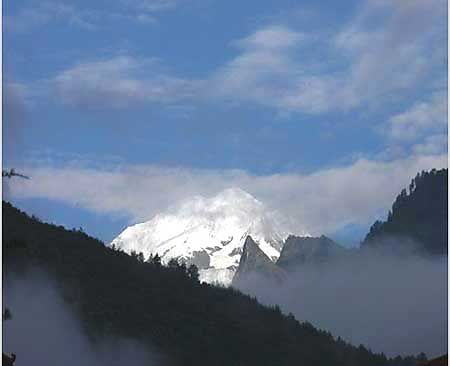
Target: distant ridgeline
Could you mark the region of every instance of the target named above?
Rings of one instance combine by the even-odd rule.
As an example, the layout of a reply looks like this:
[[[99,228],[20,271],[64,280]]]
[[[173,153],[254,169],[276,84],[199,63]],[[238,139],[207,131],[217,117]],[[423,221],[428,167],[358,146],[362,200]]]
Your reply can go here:
[[[404,241],[408,241],[424,254],[437,255],[447,254],[448,250],[448,173],[448,169],[437,170],[433,169],[429,172],[423,171],[412,180],[408,192],[405,188],[397,197],[389,213],[386,222],[376,221],[371,228],[363,242],[361,247],[380,247],[393,246]]]
[[[154,347],[166,355],[168,365],[224,366],[235,365],[304,365],[381,366],[385,365],[406,366],[416,365],[418,360],[413,357],[387,359],[383,354],[374,354],[363,346],[356,347],[334,337],[328,332],[318,330],[308,323],[300,323],[291,315],[283,315],[278,307],[265,307],[252,298],[232,288],[226,289],[198,282],[198,273],[194,267],[187,268],[172,260],[167,267],[162,266],[158,258],[152,257],[146,261],[139,255],[128,255],[105,246],[99,241],[78,230],[67,230],[62,227],[44,223],[23,213],[8,203],[3,202],[3,274],[22,271],[32,267],[42,268],[58,282],[64,299],[79,316],[85,328],[94,340],[104,335],[134,338],[150,347]],[[257,267],[264,265],[265,258],[257,251],[258,258],[249,262]],[[246,250],[255,253],[255,246],[249,240]],[[329,247],[329,242],[322,240],[325,248]],[[322,250],[318,258],[324,257]],[[21,356],[17,354],[18,363]]]

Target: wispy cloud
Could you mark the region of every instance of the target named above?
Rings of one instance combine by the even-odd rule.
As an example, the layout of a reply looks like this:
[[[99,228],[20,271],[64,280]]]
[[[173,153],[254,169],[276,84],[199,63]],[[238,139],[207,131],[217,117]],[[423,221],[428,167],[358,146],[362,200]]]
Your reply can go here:
[[[392,115],[385,123],[380,123],[378,129],[386,138],[386,149],[380,154],[390,159],[395,158],[409,154],[433,154],[446,153],[448,149],[447,138],[448,127],[447,110],[448,108],[446,91],[438,91],[423,99],[412,103],[411,105],[399,113]]]
[[[446,5],[444,1],[417,0],[410,2],[367,2],[353,20],[328,41],[321,36],[304,35],[284,27],[270,27],[260,30],[238,42],[242,53],[216,72],[216,89],[229,98],[255,102],[283,110],[307,113],[321,113],[389,102],[397,95],[406,96],[411,93],[410,89],[425,78],[445,77],[443,57],[445,50],[445,33],[446,25],[444,12]],[[322,53],[331,55],[330,60],[338,60],[338,66],[330,67],[318,56],[311,58],[311,44],[322,49]],[[433,75],[437,66],[441,68],[441,76]],[[304,42],[309,38],[313,39],[309,45]]]
[[[240,48],[248,51],[253,50],[256,52],[271,50],[279,50],[288,49],[299,44],[299,42],[306,40],[307,36],[306,35],[292,30],[283,26],[271,26],[257,31],[249,36],[234,42],[234,44]]]
[[[307,94],[306,89],[316,82],[314,76],[306,76],[306,67],[296,61],[295,52],[307,43],[308,36],[283,26],[276,25],[263,28],[244,38],[232,43],[241,53],[214,72],[209,79],[209,87],[214,97],[233,101],[246,102],[253,102],[274,107],[291,109],[292,98],[302,93]],[[323,109],[320,102],[316,100],[312,104],[306,97],[302,104],[306,111],[312,112]]]
[[[445,37],[446,21],[443,15],[446,5],[445,1],[414,0],[406,2],[367,1],[353,19],[332,36],[328,34],[306,34],[281,24],[273,24],[260,28],[243,38],[232,41],[230,45],[236,50],[236,55],[205,75],[204,79],[190,79],[164,72],[138,57],[131,56],[81,62],[54,76],[51,86],[64,96],[63,101],[77,103],[83,95],[90,96],[85,100],[105,100],[107,106],[127,105],[133,102],[170,103],[179,99],[188,100],[192,103],[216,101],[225,101],[233,104],[252,103],[272,108],[282,113],[322,114],[339,111],[348,111],[363,107],[386,106],[410,98],[414,98],[416,86],[423,91],[433,92],[432,86],[446,78],[445,65]],[[143,21],[152,20],[153,13],[174,8],[177,3],[170,0],[138,2],[129,0],[122,3],[138,12]]]
[[[416,155],[406,159],[400,159],[389,162],[363,159],[359,159],[350,165],[320,170],[307,175],[295,174],[282,174],[263,176],[256,176],[242,170],[207,170],[183,168],[170,168],[158,166],[132,166],[103,169],[67,164],[65,168],[58,168],[47,164],[42,167],[24,166],[20,169],[33,177],[28,181],[16,181],[9,189],[13,197],[32,198],[47,198],[73,205],[99,213],[111,215],[125,215],[133,222],[145,220],[189,197],[195,195],[211,196],[228,187],[239,187],[247,191],[266,204],[269,208],[279,212],[287,218],[293,230],[301,230],[316,234],[329,233],[348,224],[368,224],[389,208],[398,192],[409,184],[410,179],[420,170],[443,167],[447,165],[447,155]]]
[[[62,22],[82,28],[90,30],[96,27],[93,21],[94,16],[93,12],[85,10],[80,10],[71,5],[65,4],[64,2],[50,1],[45,1],[34,4],[33,6],[21,8],[17,13],[13,14],[4,15],[5,26],[7,31],[20,32],[26,32],[38,27],[54,22]]]
[[[413,141],[426,134],[440,132],[444,132],[447,127],[447,109],[448,105],[446,93],[438,93],[431,96],[429,100],[423,101],[416,103],[411,107],[403,112],[389,118],[388,125],[388,133],[391,138],[402,141]]]
[[[179,0],[120,0],[120,2],[123,6],[115,16],[142,24],[153,24],[158,22],[158,17],[162,13],[171,11],[177,8],[179,4]]]
[[[152,13],[170,10],[174,8],[178,5],[179,1],[177,0],[122,0],[122,2],[130,7],[133,7],[140,10]]]
[[[87,7],[81,7],[70,4],[62,0],[49,0],[42,2],[31,2],[13,14],[8,14],[4,15],[4,20],[7,31],[16,32],[29,32],[36,28],[53,23],[60,23],[78,27],[85,30],[94,30],[103,27],[106,21],[126,20],[140,24],[147,24],[157,22],[157,16],[164,12],[175,9],[179,2],[175,0],[115,0],[111,2],[109,10],[96,8],[95,6]]]
[[[445,65],[444,56],[446,52],[446,2],[441,0],[434,1],[418,0],[403,2],[375,1],[369,0],[350,24],[338,33],[334,41],[336,48],[344,53],[348,59],[349,67],[346,77],[349,81],[346,90],[348,102],[356,104],[364,100],[369,101],[382,97],[395,98],[395,93],[401,92],[408,93],[408,89],[416,85],[422,80],[433,77],[445,77]],[[437,67],[441,75],[432,75]]]
[[[81,63],[61,72],[51,79],[46,81],[50,91],[53,95],[68,104],[115,108],[125,106],[131,103],[159,103],[168,104],[191,97],[196,90],[198,82],[178,78],[160,73],[157,59],[138,59],[127,56],[119,56],[111,59]]]
[[[441,134],[431,135],[426,137],[422,142],[418,143],[413,146],[413,152],[417,154],[436,154],[448,152],[448,133],[443,133]]]

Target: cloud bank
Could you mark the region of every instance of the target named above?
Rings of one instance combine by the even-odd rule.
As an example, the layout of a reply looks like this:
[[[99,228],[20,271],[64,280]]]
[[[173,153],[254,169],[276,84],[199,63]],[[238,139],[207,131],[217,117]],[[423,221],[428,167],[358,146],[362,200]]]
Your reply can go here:
[[[24,166],[16,168],[30,176],[32,180],[17,180],[7,188],[13,198],[47,198],[102,214],[126,216],[132,223],[148,220],[159,212],[165,210],[194,195],[212,196],[227,188],[238,187],[248,192],[267,206],[283,215],[290,223],[293,233],[299,230],[317,234],[330,233],[349,224],[370,224],[374,219],[384,215],[401,189],[407,186],[418,171],[447,166],[447,155],[416,156],[392,161],[382,161],[359,159],[350,165],[320,170],[310,174],[279,174],[263,176],[257,176],[241,170],[207,170],[184,168],[172,168],[148,165],[107,168],[91,168],[84,165],[68,164],[63,168],[47,165],[39,167]]]

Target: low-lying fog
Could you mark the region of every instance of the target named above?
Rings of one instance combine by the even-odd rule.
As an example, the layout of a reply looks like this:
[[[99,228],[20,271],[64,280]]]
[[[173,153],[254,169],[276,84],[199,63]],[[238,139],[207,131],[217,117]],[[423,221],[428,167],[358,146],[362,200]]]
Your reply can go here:
[[[3,352],[17,354],[16,365],[54,365],[77,366],[84,365],[88,366],[141,365],[162,365],[161,357],[138,342],[127,339],[109,338],[93,344],[83,332],[81,324],[74,314],[63,301],[54,283],[40,271],[33,271],[20,276],[14,276],[8,275],[4,277],[3,298],[3,306],[9,308],[12,314],[12,319],[3,322]]]
[[[447,258],[427,259],[412,255],[398,256],[369,252],[320,266],[305,266],[290,274],[287,281],[283,284],[272,285],[265,279],[252,276],[239,288],[245,292],[254,295],[264,304],[278,304],[285,313],[291,312],[300,320],[305,320],[322,329],[329,330],[335,337],[339,336],[356,345],[363,344],[372,351],[383,352],[388,356],[414,354],[424,351],[429,357],[447,353]]]

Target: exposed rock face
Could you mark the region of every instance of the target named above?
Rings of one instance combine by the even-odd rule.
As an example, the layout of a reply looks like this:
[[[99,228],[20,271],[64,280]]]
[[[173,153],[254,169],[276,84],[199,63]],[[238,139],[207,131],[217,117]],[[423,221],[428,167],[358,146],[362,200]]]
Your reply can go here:
[[[281,281],[285,276],[284,271],[280,268],[262,251],[254,240],[248,235],[243,248],[243,252],[235,275],[233,279],[233,285],[238,285],[242,282],[252,277],[252,276],[265,277],[270,280]]]
[[[314,265],[337,259],[344,255],[348,254],[349,250],[339,245],[332,240],[325,236],[317,237],[305,237],[289,236],[286,241],[277,262],[278,266],[286,270],[292,270],[299,266],[307,264],[312,264]]]

